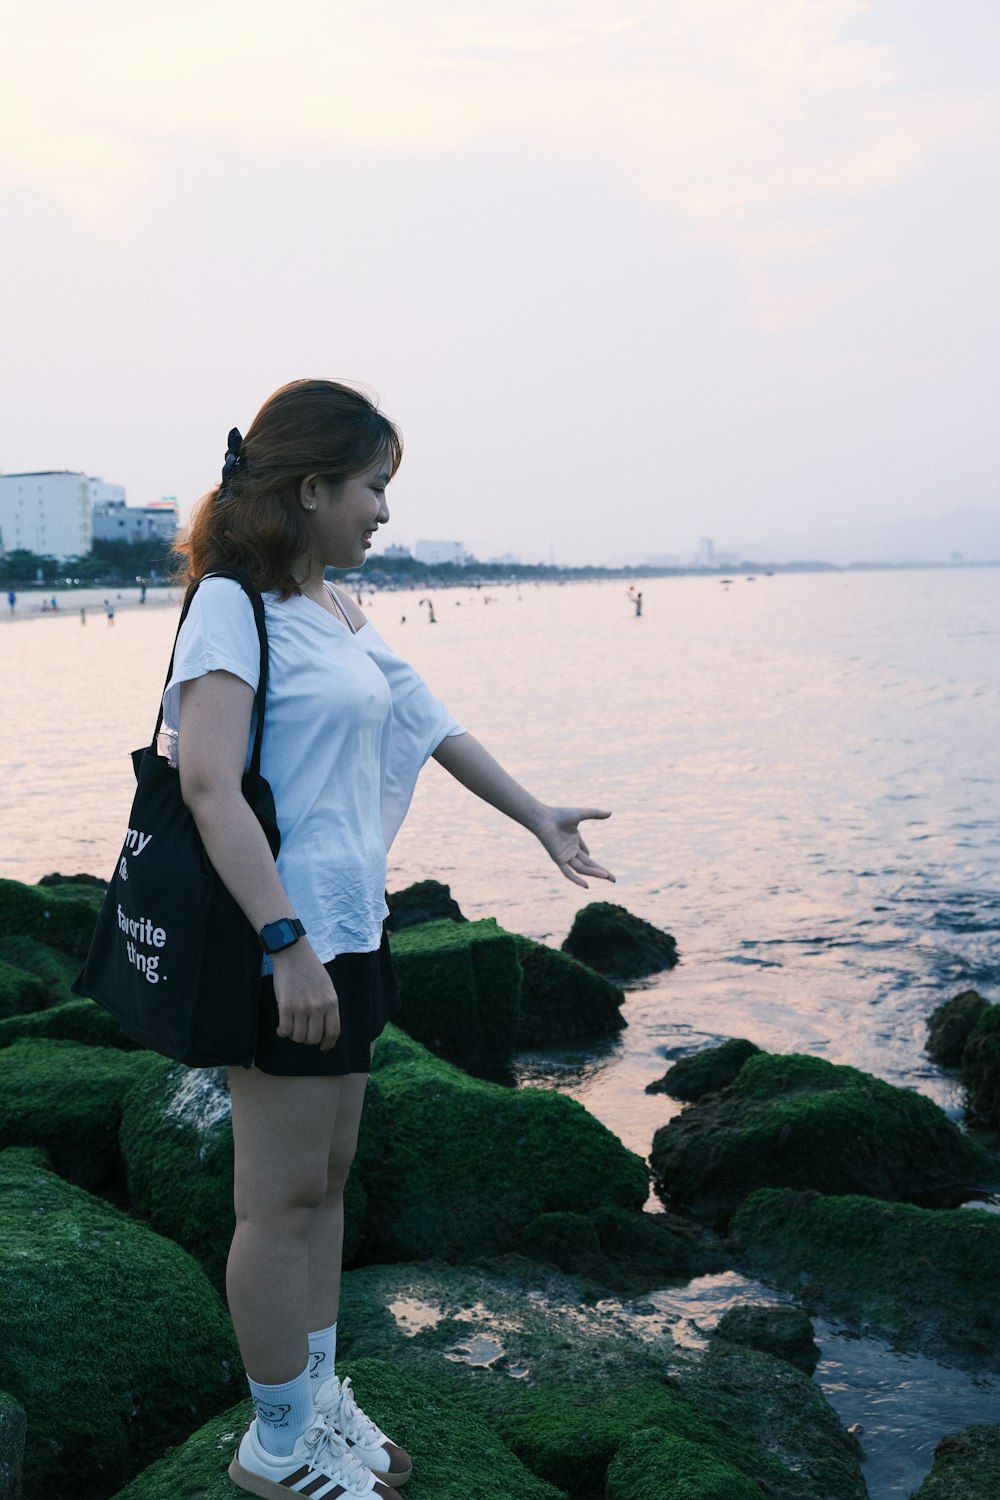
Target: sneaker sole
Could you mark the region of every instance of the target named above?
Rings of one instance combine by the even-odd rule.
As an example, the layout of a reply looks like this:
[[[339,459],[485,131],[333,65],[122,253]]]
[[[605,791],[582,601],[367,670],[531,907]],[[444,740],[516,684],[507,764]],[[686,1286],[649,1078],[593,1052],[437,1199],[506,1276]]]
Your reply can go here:
[[[289,1487],[247,1470],[239,1462],[235,1455],[228,1469],[229,1477],[242,1489],[265,1500],[289,1500],[290,1494],[295,1493]]]
[[[406,1470],[397,1472],[371,1469],[377,1480],[388,1485],[393,1488],[398,1488],[407,1482],[413,1473],[412,1466]]]

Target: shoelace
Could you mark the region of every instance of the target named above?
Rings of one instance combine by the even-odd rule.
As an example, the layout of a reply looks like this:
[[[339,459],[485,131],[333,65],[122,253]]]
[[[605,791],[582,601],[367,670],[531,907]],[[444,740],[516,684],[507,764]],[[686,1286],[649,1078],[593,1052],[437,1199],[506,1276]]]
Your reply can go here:
[[[358,1407],[351,1388],[351,1377],[345,1377],[341,1382],[338,1407],[339,1419],[334,1424],[343,1432],[350,1430],[351,1436],[367,1444],[380,1444],[385,1440],[384,1435],[371,1418]]]
[[[308,1451],[310,1465],[349,1485],[352,1494],[369,1495],[374,1487],[375,1479],[370,1470],[355,1457],[343,1436],[332,1427],[324,1423],[309,1430],[304,1436],[303,1441]]]

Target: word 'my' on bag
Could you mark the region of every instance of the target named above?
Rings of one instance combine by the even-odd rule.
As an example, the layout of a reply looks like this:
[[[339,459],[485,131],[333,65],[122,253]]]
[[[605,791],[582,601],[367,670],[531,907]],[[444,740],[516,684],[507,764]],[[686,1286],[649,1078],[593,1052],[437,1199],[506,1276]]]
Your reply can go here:
[[[261,968],[261,948],[255,931],[218,876],[205,851],[193,817],[182,799],[178,771],[156,752],[163,714],[162,701],[151,743],[132,753],[137,786],[123,847],[100,912],[85,966],[73,987],[75,993],[92,998],[114,1015],[127,1035],[144,1046],[189,1065],[252,1064],[256,1040],[257,997]],[[260,676],[255,700],[256,726],[250,764],[242,779],[243,796],[256,814],[275,857],[281,845],[271,788],[259,772],[265,715],[268,651],[262,599],[246,573],[221,570],[213,575],[238,581],[252,603],[260,647]],[[185,599],[178,636],[196,590],[196,584]],[[176,637],[166,680],[173,674]]]

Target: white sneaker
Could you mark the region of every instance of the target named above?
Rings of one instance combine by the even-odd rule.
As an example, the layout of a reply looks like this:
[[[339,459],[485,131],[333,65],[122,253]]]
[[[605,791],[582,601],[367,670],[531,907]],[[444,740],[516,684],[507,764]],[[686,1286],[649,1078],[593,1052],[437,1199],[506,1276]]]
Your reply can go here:
[[[380,1481],[354,1454],[344,1438],[322,1422],[307,1430],[297,1441],[290,1456],[273,1455],[261,1447],[255,1419],[244,1434],[228,1470],[230,1478],[243,1490],[267,1500],[289,1500],[290,1495],[308,1493],[310,1500],[356,1500],[376,1496],[383,1500],[400,1500],[395,1490]]]
[[[405,1450],[390,1441],[382,1430],[358,1407],[351,1389],[350,1376],[342,1380],[333,1375],[319,1389],[314,1398],[317,1416],[343,1436],[355,1456],[380,1479],[393,1486],[405,1484],[412,1472],[412,1462]]]

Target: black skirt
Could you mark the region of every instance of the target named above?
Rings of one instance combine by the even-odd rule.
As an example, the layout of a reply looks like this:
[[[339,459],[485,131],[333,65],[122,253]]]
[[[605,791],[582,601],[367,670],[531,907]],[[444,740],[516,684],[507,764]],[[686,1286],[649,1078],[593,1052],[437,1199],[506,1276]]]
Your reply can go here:
[[[341,1032],[334,1047],[322,1053],[318,1046],[295,1042],[275,1034],[279,1018],[271,976],[262,976],[259,996],[257,1041],[254,1066],[267,1074],[281,1076],[339,1076],[370,1071],[371,1046],[388,1021],[398,1012],[400,1004],[385,930],[383,926],[381,946],[374,952],[341,954],[325,965],[334,985],[339,1001]]]

